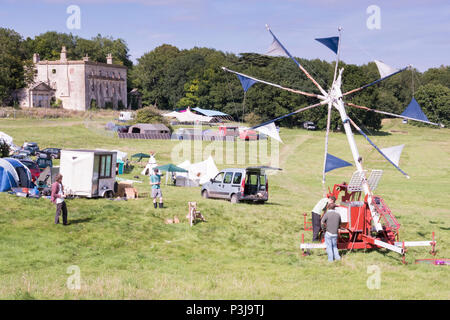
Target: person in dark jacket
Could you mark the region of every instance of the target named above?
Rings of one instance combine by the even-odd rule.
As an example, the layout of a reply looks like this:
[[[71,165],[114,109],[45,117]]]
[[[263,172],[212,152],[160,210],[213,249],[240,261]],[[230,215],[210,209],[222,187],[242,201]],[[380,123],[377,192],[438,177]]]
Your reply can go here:
[[[68,225],[67,216],[67,207],[64,199],[65,199],[64,189],[62,184],[62,180],[63,176],[59,173],[56,177],[55,182],[52,184],[51,189],[51,201],[56,204],[55,224],[59,224],[59,217],[62,210],[63,224],[64,225]]]
[[[333,209],[337,208],[335,203],[330,203],[327,207],[328,209],[322,218],[321,222],[322,228],[326,230],[325,236],[326,250],[328,257],[328,261],[340,260],[340,258],[337,246],[338,229],[339,229],[341,222],[341,217],[339,213]]]

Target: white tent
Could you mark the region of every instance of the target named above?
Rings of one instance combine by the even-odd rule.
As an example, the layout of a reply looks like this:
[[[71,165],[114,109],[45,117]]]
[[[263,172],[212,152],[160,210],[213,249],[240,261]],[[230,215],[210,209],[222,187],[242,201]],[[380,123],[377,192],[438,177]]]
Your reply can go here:
[[[209,117],[196,114],[192,112],[191,112],[190,108],[187,108],[185,112],[178,112],[174,111],[163,115],[163,116],[168,117],[176,118],[179,122],[210,122],[213,118],[214,117]]]
[[[209,181],[210,179],[215,177],[219,172],[214,162],[213,158],[210,155],[208,159],[201,162],[195,163],[191,163],[187,160],[177,166],[188,170],[188,173],[177,173],[177,180],[179,176],[180,177],[190,180],[197,184],[203,184]]]
[[[0,141],[4,141],[6,144],[11,145],[13,142],[13,138],[5,133],[0,131]]]
[[[153,154],[151,154],[147,164],[146,166],[141,173],[143,175],[151,175],[152,169],[158,166],[157,162]]]
[[[127,158],[127,153],[117,150],[110,150],[117,153],[117,157],[118,161],[119,159],[123,161],[125,161]]]

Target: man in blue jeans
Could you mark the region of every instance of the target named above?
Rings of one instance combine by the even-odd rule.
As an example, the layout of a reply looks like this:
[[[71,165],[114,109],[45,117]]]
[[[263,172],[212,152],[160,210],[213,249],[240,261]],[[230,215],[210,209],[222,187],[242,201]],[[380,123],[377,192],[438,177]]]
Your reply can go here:
[[[337,246],[338,229],[339,229],[341,222],[341,217],[339,213],[335,211],[336,205],[335,203],[331,203],[327,205],[328,210],[322,218],[321,222],[322,228],[326,230],[325,237],[326,250],[328,257],[328,261],[340,260],[340,258]]]

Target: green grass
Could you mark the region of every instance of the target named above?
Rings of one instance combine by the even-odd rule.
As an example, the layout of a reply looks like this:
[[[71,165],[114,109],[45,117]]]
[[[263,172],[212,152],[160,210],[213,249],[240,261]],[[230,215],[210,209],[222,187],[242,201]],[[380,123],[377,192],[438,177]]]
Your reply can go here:
[[[115,201],[103,199],[76,199],[67,201],[71,226],[53,225],[55,206],[47,199],[23,199],[4,193],[0,194],[0,298],[7,299],[450,299],[448,266],[414,265],[415,258],[431,258],[427,248],[410,248],[407,254],[408,265],[403,265],[398,254],[384,250],[355,250],[344,254],[341,262],[329,264],[324,250],[314,251],[311,256],[303,257],[299,248],[303,225],[303,212],[309,213],[322,194],[321,174],[323,159],[324,133],[282,128],[281,134],[284,144],[280,145],[280,165],[284,171],[269,177],[270,200],[264,205],[242,204],[233,205],[226,201],[201,199],[199,188],[163,187],[166,208],[154,210],[150,199]],[[361,136],[355,136],[366,169],[384,169],[384,175],[375,193],[381,195],[401,224],[400,235],[403,240],[429,240],[434,230],[437,240],[438,258],[450,258],[449,242],[450,218],[449,200],[450,180],[449,170],[450,150],[449,130],[402,125],[401,121],[391,120],[384,124],[383,135],[371,136],[381,148],[405,143],[400,165],[412,178],[408,180],[381,158]],[[159,164],[171,162],[171,153],[178,141],[122,140],[102,130],[108,119],[8,120],[1,119],[0,129],[13,137],[16,144],[33,140],[43,147],[86,148],[103,148],[118,149],[129,153],[156,151]],[[345,135],[337,133],[330,136],[329,153],[351,162],[351,156]],[[188,201],[196,201],[208,221],[191,228],[185,219]],[[78,265],[81,272],[81,290],[67,289],[67,267]],[[327,186],[350,179],[354,166],[331,171],[327,176]],[[367,267],[377,265],[381,272],[381,289],[367,289]],[[135,185],[140,191],[148,190],[148,178],[140,175],[141,168],[137,166],[127,177],[139,176],[143,183]],[[164,225],[164,219],[178,216],[183,223],[173,225]],[[236,165],[218,164],[219,169]],[[312,233],[306,232],[305,237],[309,242]]]

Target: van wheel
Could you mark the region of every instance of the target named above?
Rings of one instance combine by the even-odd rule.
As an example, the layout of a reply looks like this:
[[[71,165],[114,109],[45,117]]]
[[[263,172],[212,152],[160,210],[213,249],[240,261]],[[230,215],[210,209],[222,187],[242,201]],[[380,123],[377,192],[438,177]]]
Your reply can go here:
[[[230,202],[234,204],[239,202],[238,198],[236,194],[233,194],[231,197]]]
[[[202,195],[202,196],[204,199],[208,199],[209,197],[207,190],[203,190]]]

